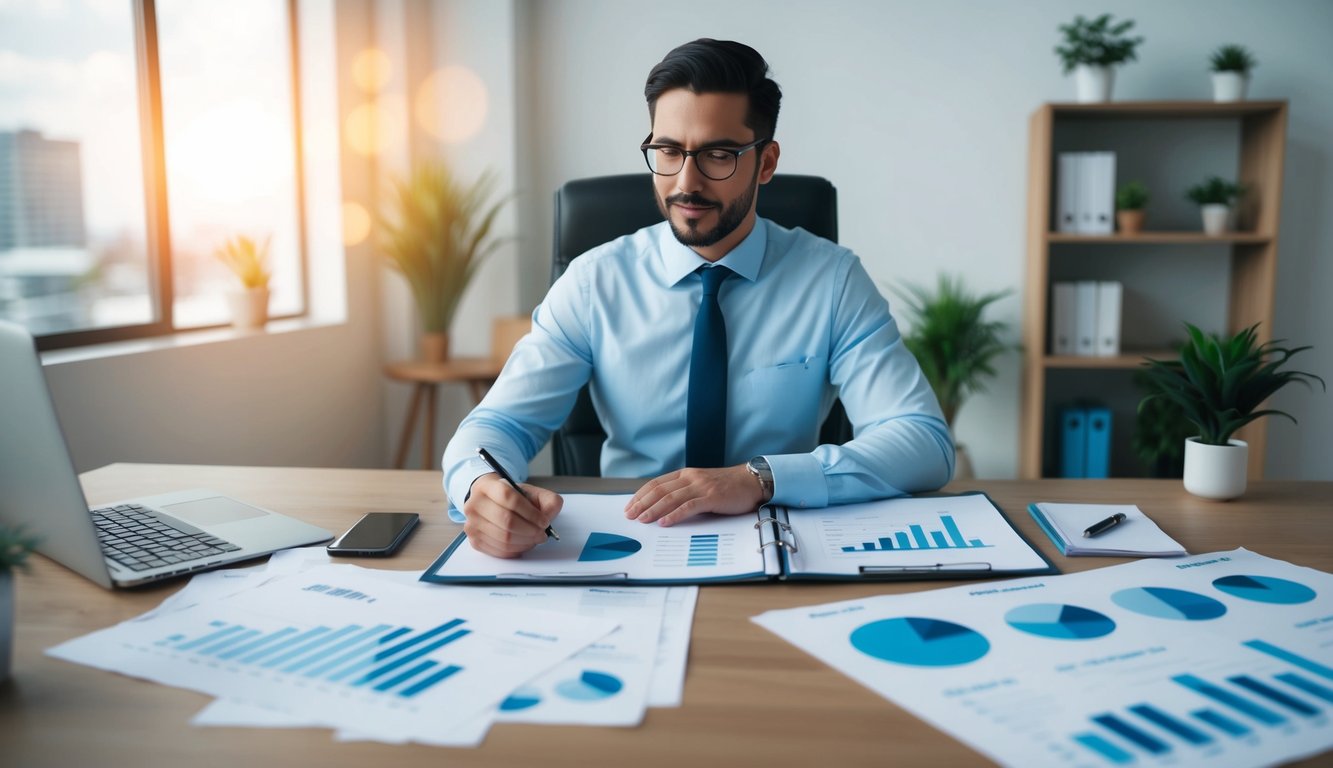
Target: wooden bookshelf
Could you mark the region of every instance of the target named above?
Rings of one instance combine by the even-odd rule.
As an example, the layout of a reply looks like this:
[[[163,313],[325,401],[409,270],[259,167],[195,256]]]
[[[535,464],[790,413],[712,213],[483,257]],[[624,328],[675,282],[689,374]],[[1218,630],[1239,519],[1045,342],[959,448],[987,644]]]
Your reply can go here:
[[[1055,466],[1054,409],[1059,405],[1088,395],[1080,390],[1091,376],[1101,388],[1112,387],[1122,402],[1133,400],[1131,376],[1147,356],[1167,360],[1176,354],[1157,338],[1144,341],[1122,336],[1124,353],[1115,357],[1054,356],[1050,352],[1050,307],[1053,261],[1060,252],[1077,251],[1079,268],[1085,276],[1103,268],[1113,276],[1117,265],[1152,247],[1163,267],[1200,271],[1200,281],[1224,282],[1225,332],[1234,333],[1258,322],[1260,341],[1271,339],[1287,111],[1285,100],[1231,103],[1164,101],[1096,104],[1049,103],[1038,108],[1029,119],[1029,141],[1026,299],[1023,320],[1024,358],[1020,458],[1020,476],[1029,480],[1049,475]],[[1079,235],[1054,232],[1053,200],[1058,151],[1082,131],[1096,137],[1097,148],[1117,151],[1117,187],[1130,179],[1124,172],[1116,136],[1121,127],[1148,136],[1127,152],[1141,167],[1161,161],[1172,175],[1152,194],[1172,204],[1174,194],[1208,175],[1233,176],[1248,189],[1236,208],[1237,231],[1211,237],[1181,221],[1168,222],[1160,231],[1151,230],[1153,202],[1149,201],[1149,229],[1137,235]],[[1205,167],[1174,173],[1168,161],[1178,161],[1178,144],[1152,148],[1154,126],[1178,136],[1198,125],[1201,135],[1234,132],[1234,176],[1231,168]],[[1266,432],[1264,419],[1248,426],[1236,436],[1249,442],[1250,478],[1263,478]],[[1135,427],[1131,412],[1117,412],[1112,430],[1126,442]],[[1183,253],[1224,253],[1220,258],[1184,258]],[[1190,316],[1171,317],[1177,323],[1188,321],[1205,326]],[[1159,307],[1153,317],[1170,315],[1172,307]],[[1137,289],[1135,282],[1125,280],[1126,296]],[[1152,281],[1139,271],[1133,279]]]

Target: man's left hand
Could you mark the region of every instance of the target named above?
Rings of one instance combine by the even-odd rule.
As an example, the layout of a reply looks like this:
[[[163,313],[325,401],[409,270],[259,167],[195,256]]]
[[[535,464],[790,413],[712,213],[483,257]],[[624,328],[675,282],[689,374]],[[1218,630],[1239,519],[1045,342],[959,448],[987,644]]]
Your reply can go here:
[[[757,480],[743,464],[731,467],[711,469],[688,468],[663,475],[651,480],[640,488],[625,508],[626,518],[645,523],[657,522],[660,526],[670,526],[702,513],[735,515],[754,512],[762,502],[762,491]]]

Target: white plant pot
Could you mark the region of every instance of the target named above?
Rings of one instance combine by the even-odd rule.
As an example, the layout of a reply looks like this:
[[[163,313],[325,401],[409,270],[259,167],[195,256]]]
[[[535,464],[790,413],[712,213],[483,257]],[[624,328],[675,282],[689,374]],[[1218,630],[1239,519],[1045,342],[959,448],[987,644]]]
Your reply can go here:
[[[8,679],[11,671],[14,628],[14,579],[11,572],[0,572],[0,684]]]
[[[1245,100],[1249,81],[1249,75],[1233,71],[1213,72],[1212,79],[1214,98],[1214,102],[1232,102]]]
[[[230,293],[227,297],[231,312],[233,325],[241,329],[251,329],[263,327],[267,323],[270,292],[268,288],[254,288]]]
[[[1190,437],[1185,442],[1184,470],[1183,479],[1185,488],[1189,493],[1204,498],[1216,500],[1227,500],[1239,497],[1245,492],[1247,481],[1248,447],[1246,442],[1231,438],[1225,446],[1209,445],[1199,442],[1198,437]]]
[[[1229,230],[1231,210],[1229,206],[1220,204],[1209,204],[1201,206],[1201,212],[1204,232],[1209,235],[1216,236],[1223,235]]]
[[[1075,69],[1076,93],[1077,103],[1093,103],[1110,101],[1114,79],[1114,68],[1108,66],[1078,65]]]

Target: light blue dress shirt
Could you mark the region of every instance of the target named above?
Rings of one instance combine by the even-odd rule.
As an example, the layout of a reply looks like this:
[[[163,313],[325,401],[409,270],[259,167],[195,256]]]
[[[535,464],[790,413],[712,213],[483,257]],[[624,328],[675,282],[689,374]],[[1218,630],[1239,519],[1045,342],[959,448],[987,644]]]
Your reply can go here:
[[[763,455],[773,469],[775,504],[813,508],[938,489],[953,476],[953,442],[933,391],[904,343],[885,301],[853,252],[801,229],[789,230],[760,217],[747,238],[718,262],[737,273],[719,289],[729,348],[726,467]],[[602,476],[652,478],[684,467],[687,392],[693,328],[703,286],[695,270],[708,262],[676,240],[665,221],[593,249],[573,260],[533,313],[533,331],[519,342],[489,394],[463,421],[444,452],[445,489],[449,499],[464,500],[474,479],[490,471],[475,453],[483,445],[520,481],[526,479],[529,462],[566,418],[582,385],[590,382],[592,399],[608,437],[601,453]],[[818,431],[835,398],[842,398],[856,438],[843,445],[818,445]],[[451,517],[462,519],[451,500]]]

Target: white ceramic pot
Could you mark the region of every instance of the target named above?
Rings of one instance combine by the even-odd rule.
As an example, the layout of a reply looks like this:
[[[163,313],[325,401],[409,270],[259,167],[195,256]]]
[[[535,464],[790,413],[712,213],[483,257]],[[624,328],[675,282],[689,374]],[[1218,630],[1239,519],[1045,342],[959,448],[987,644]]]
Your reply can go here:
[[[1209,204],[1201,206],[1201,212],[1204,232],[1209,235],[1216,236],[1225,234],[1229,228],[1231,210],[1229,206],[1220,204]]]
[[[0,684],[9,678],[11,665],[14,629],[14,579],[12,573],[7,572],[0,572]]]
[[[1107,66],[1085,65],[1078,65],[1074,71],[1076,83],[1077,103],[1093,103],[1110,101],[1114,78],[1114,68]]]
[[[1246,489],[1247,479],[1248,445],[1243,440],[1231,439],[1226,446],[1210,445],[1199,442],[1198,437],[1191,437],[1185,441],[1184,474],[1183,479],[1185,489],[1191,494],[1212,500],[1227,500],[1239,497]]]
[[[1215,102],[1232,102],[1245,100],[1249,81],[1249,74],[1232,71],[1212,73],[1212,82]]]
[[[261,328],[266,324],[268,317],[268,308],[270,293],[268,288],[253,288],[229,293],[227,297],[232,316],[233,325],[238,328],[245,329]]]

